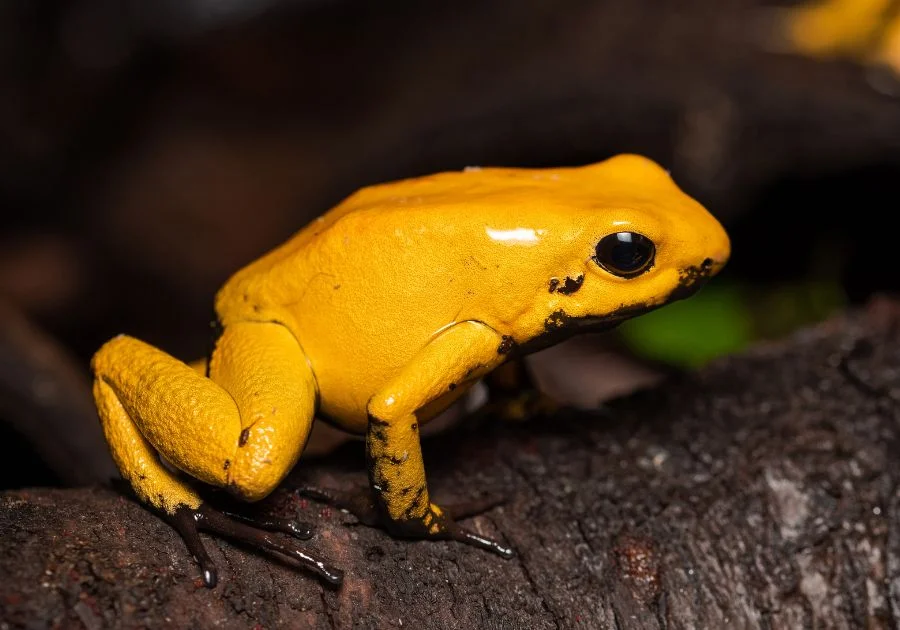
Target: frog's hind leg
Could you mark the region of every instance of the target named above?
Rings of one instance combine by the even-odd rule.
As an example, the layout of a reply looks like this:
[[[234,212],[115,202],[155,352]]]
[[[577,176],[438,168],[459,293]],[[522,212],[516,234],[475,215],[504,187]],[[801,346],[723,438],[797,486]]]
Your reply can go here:
[[[209,368],[210,378],[165,353],[132,337],[120,336],[105,344],[91,362],[95,375],[94,393],[101,421],[114,458],[122,474],[141,499],[166,514],[203,567],[207,584],[215,584],[215,571],[195,532],[206,529],[293,557],[331,582],[340,582],[340,572],[295,548],[281,545],[271,536],[206,508],[195,491],[159,461],[158,454],[180,470],[205,483],[221,487],[246,500],[258,500],[268,495],[291,469],[301,453],[311,426],[316,400],[315,381],[305,356],[291,332],[276,323],[238,323],[228,326],[218,340]],[[303,537],[306,530],[273,521],[262,524]]]

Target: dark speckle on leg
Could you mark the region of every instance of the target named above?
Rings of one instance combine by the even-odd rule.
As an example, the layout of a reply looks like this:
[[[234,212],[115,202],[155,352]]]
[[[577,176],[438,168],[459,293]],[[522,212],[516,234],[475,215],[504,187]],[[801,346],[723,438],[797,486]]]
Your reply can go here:
[[[241,447],[245,446],[249,438],[250,431],[249,428],[246,428],[241,431],[239,438],[238,446]]]

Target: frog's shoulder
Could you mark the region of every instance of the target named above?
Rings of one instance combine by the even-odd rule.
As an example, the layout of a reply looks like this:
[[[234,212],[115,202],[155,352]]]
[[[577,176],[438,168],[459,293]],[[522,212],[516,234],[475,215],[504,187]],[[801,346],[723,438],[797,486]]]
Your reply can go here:
[[[381,221],[391,224],[433,222],[460,226],[467,222],[477,223],[488,217],[508,218],[513,207],[518,218],[533,212],[541,216],[549,205],[589,210],[610,200],[617,204],[620,189],[631,195],[636,183],[647,189],[647,195],[658,196],[657,190],[649,190],[647,174],[659,175],[664,172],[652,162],[639,156],[621,155],[599,163],[577,166],[545,168],[469,167],[456,171],[447,171],[363,187],[311,222],[282,244],[238,272],[231,280],[264,274],[276,267],[303,257],[305,250],[347,230],[358,232],[360,221],[369,232]]]

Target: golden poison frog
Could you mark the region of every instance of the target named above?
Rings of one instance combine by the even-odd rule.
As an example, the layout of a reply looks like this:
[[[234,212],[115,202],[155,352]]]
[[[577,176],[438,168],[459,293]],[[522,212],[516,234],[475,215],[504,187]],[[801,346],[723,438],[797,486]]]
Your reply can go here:
[[[900,73],[900,7],[896,0],[818,0],[795,7],[777,10],[783,17],[782,28],[792,48],[809,56],[821,58],[849,58],[877,67],[887,67],[895,73]]]
[[[584,167],[543,169],[473,168],[368,187],[358,191],[271,252],[234,274],[219,291],[214,302],[219,333],[208,361],[197,369],[138,339],[121,335],[107,342],[93,357],[94,397],[115,463],[141,500],[159,512],[181,533],[210,587],[216,584],[216,568],[200,542],[197,531],[209,531],[292,557],[328,581],[340,584],[343,572],[294,543],[268,533],[283,530],[305,539],[312,534],[307,526],[277,518],[255,523],[217,511],[203,501],[191,479],[225,489],[242,500],[257,501],[269,495],[297,462],[316,416],[365,437],[369,484],[367,502],[322,492],[317,497],[354,511],[362,522],[380,526],[399,537],[455,540],[511,557],[512,549],[466,529],[429,497],[419,429],[501,364],[518,365],[524,355],[580,332],[601,330],[691,294],[723,267],[730,254],[729,238],[718,221],[676,186],[665,169],[637,155],[622,155]]]

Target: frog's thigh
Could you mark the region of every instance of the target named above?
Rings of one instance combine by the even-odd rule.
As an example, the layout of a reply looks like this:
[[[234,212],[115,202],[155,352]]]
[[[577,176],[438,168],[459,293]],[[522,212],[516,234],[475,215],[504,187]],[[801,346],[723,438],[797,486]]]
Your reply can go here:
[[[229,324],[218,341],[210,363],[210,378],[230,394],[239,411],[239,429],[228,437],[238,446],[228,467],[230,490],[249,500],[258,500],[270,493],[293,467],[303,450],[312,427],[317,395],[315,378],[306,356],[293,334],[279,323],[247,323]]]
[[[196,506],[199,502],[195,494],[157,462],[155,450],[180,469],[207,483],[226,487],[250,501],[261,498],[271,491],[295,463],[308,435],[315,399],[314,379],[297,342],[287,330],[276,324],[240,324],[231,325],[219,339],[211,365],[211,380],[163,352],[136,339],[123,336],[109,342],[94,356],[95,393],[105,434],[119,468],[141,498],[170,512],[180,505]]]
[[[427,489],[416,415],[417,410],[464,382],[479,378],[503,362],[506,357],[501,348],[503,339],[496,331],[479,322],[462,322],[445,331],[415,356],[390,383],[373,397],[368,404],[369,422],[366,440],[370,481],[382,508],[393,522],[424,520],[422,524],[427,529],[433,525],[429,521],[440,510],[431,504]]]
[[[198,495],[159,462],[156,451],[140,432],[111,385],[101,377],[94,380],[93,391],[102,426],[114,460],[123,477],[134,489],[140,499],[169,513],[173,513],[179,506],[198,507],[200,502]]]

